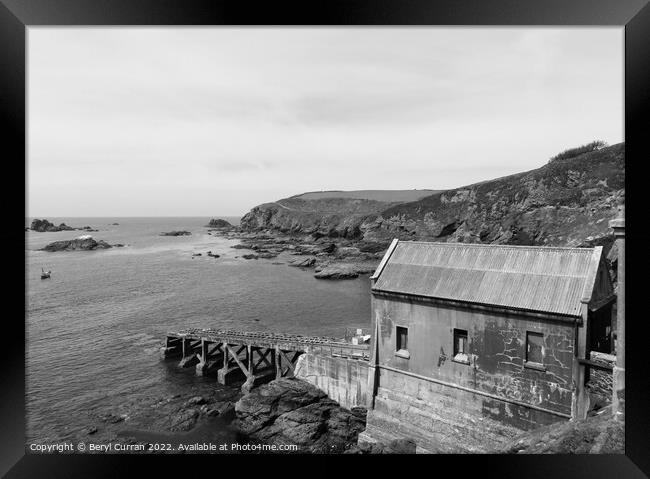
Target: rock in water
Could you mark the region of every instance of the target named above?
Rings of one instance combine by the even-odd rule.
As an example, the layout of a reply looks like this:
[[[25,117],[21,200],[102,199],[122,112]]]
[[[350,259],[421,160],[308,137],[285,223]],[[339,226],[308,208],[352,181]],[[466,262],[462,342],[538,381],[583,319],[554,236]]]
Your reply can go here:
[[[111,248],[111,245],[102,240],[96,241],[89,235],[85,235],[71,240],[66,240],[53,242],[47,245],[43,248],[41,250],[50,252],[63,251],[86,250],[105,249]]]
[[[323,453],[328,452],[341,452],[356,444],[358,434],[365,429],[365,421],[329,398],[323,391],[302,380],[286,378],[281,378],[254,389],[236,403],[235,408],[237,418],[233,423],[240,431],[254,439],[270,444],[293,444],[298,445],[300,452]]]
[[[298,259],[294,260],[289,263],[289,266],[304,267],[310,267],[314,266],[316,262],[316,258],[312,256],[302,259]]]
[[[187,231],[172,231],[168,232],[162,232],[161,231],[160,236],[182,236],[191,235],[191,232]]]
[[[59,226],[57,226],[45,219],[34,219],[31,224],[31,230],[38,232],[49,232],[68,231],[76,229],[69,226],[62,222]]]
[[[324,268],[314,274],[314,277],[318,279],[330,279],[334,280],[341,279],[353,279],[358,277],[359,275],[358,271],[352,266],[347,265],[343,264],[336,264]]]

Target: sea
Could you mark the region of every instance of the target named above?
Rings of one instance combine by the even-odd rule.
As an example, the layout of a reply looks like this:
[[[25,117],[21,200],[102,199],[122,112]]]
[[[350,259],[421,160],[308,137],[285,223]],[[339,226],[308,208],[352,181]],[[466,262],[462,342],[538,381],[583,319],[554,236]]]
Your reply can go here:
[[[161,359],[160,352],[166,332],[190,327],[267,331],[342,337],[347,327],[368,328],[370,321],[370,284],[367,276],[352,280],[332,281],[315,279],[312,271],[279,264],[277,259],[246,260],[240,257],[248,250],[230,248],[240,241],[208,234],[207,217],[108,218],[48,217],[49,222],[77,227],[89,226],[99,231],[26,232],[25,274],[26,278],[26,414],[28,443],[76,439],[103,414],[129,411],[139,404],[148,405],[153,399],[181,394],[191,390],[199,393],[225,387],[217,384],[215,378],[196,376],[194,368],[180,369],[175,361]],[[111,244],[120,243],[125,247],[91,251],[47,252],[38,250],[53,241],[71,239],[86,233]],[[160,236],[161,231],[190,230],[191,236]],[[41,268],[52,271],[51,279],[41,280]],[[216,216],[237,225],[240,218]],[[218,434],[218,423],[210,428],[212,434]],[[205,254],[209,251],[220,256],[216,259]],[[26,218],[27,227],[33,218]]]

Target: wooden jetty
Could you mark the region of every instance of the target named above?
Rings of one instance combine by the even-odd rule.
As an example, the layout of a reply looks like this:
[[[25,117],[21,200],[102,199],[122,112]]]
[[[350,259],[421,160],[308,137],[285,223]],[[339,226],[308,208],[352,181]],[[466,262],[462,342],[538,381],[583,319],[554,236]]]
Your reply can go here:
[[[263,332],[251,332],[232,330],[198,329],[187,329],[176,332],[168,332],[162,354],[163,358],[180,358],[179,367],[196,367],[197,374],[206,375],[216,371],[218,382],[225,385],[239,379],[246,379],[241,389],[248,391],[257,384],[277,378],[294,376],[296,362],[301,354],[310,353],[364,360],[369,360],[369,346],[350,344],[341,339],[326,337],[319,337]]]

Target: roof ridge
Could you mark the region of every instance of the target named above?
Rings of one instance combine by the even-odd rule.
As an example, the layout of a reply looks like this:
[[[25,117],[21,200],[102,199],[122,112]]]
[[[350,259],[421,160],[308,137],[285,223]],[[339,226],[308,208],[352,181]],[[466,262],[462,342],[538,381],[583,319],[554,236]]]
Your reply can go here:
[[[420,244],[433,245],[452,246],[475,247],[489,247],[507,249],[522,249],[545,250],[569,250],[589,252],[593,252],[596,247],[574,247],[552,246],[526,245],[514,245],[475,243],[449,242],[418,241],[410,240],[400,240],[399,244]]]
[[[461,270],[483,272],[490,272],[514,274],[523,274],[533,276],[543,276],[571,278],[584,279],[589,275],[589,271],[586,271],[584,275],[565,274],[553,273],[536,273],[528,271],[523,271],[508,269],[509,270],[489,268],[479,268],[459,267],[449,266],[427,265],[412,263],[401,263],[396,261],[393,263],[406,266],[417,266],[428,267],[443,268],[457,270]]]

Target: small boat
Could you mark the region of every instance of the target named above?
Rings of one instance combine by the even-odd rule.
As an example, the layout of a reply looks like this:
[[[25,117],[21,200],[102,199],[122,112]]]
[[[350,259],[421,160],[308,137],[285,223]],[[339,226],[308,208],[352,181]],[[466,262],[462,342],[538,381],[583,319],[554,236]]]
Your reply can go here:
[[[42,267],[41,279],[47,279],[51,277],[51,270],[45,271]]]

